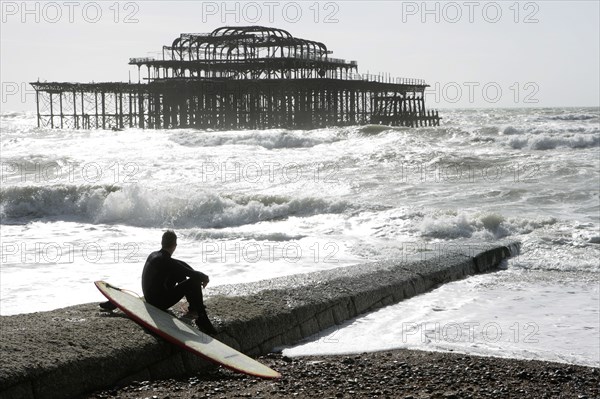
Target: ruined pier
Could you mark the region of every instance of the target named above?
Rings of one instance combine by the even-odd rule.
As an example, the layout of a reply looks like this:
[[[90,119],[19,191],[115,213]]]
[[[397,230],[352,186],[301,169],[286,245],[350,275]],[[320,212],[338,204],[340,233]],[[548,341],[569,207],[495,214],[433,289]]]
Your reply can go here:
[[[137,82],[70,83],[66,82],[31,82],[36,92],[37,120],[38,127],[70,129],[109,129],[140,128],[152,129],[189,128],[222,130],[283,128],[290,129],[310,129],[337,126],[375,124],[414,127],[439,125],[439,112],[425,109],[424,92],[428,86],[423,79],[396,78],[388,74],[371,75],[358,73],[358,62],[329,57],[332,52],[323,43],[294,37],[285,30],[258,26],[244,27],[221,27],[210,33],[182,34],[168,46],[163,46],[161,58],[131,58],[129,64],[137,68]]]

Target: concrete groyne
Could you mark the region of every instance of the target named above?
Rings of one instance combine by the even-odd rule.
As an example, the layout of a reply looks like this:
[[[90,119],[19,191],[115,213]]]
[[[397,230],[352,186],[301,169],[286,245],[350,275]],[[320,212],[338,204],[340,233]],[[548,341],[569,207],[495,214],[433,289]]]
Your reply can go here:
[[[210,315],[222,331],[218,338],[233,347],[251,355],[267,353],[276,347],[293,344],[306,337],[355,317],[427,291],[441,284],[476,274],[495,270],[503,260],[519,253],[519,243],[504,243],[465,252],[453,251],[427,259],[400,260],[377,262],[241,285],[216,287],[206,303]],[[72,398],[87,392],[135,380],[161,379],[198,372],[210,366],[206,361],[185,352],[146,331],[120,313],[108,314],[99,312],[97,304],[93,303],[38,313],[0,317],[0,399]]]

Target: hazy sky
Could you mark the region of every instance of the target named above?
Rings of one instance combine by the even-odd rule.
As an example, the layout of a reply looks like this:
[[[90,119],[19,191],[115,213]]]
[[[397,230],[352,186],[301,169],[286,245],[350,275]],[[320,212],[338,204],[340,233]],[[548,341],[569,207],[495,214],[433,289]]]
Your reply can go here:
[[[223,25],[263,25],[286,29],[294,36],[324,42],[333,53],[332,57],[358,61],[359,72],[389,73],[393,76],[423,78],[429,85],[427,103],[430,108],[463,107],[600,106],[599,1],[459,1],[455,2],[367,1],[267,1],[254,2],[138,1],[123,2],[109,1],[86,2],[70,1],[42,2],[2,1],[0,72],[2,84],[2,110],[35,110],[35,98],[27,81],[124,81],[137,79],[136,69],[127,65],[129,57],[153,56],[181,33],[208,32]]]

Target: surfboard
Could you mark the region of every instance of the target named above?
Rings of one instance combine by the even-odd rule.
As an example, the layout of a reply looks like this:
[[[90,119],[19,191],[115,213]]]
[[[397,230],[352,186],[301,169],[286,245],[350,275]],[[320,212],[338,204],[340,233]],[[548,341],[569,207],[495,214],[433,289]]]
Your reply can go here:
[[[102,294],[135,322],[148,329],[170,342],[190,352],[235,371],[262,378],[280,378],[281,374],[189,325],[164,311],[125,291],[102,281],[96,281],[95,284]]]

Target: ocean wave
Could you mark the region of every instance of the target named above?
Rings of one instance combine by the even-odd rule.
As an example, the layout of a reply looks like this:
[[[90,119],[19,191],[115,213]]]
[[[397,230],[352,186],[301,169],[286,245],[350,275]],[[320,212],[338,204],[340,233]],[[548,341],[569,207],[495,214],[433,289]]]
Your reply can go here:
[[[368,136],[377,135],[383,132],[391,130],[396,130],[400,128],[397,128],[385,125],[363,125],[365,126],[360,126],[356,129],[356,133],[363,136]]]
[[[216,193],[202,192],[191,195],[187,193],[178,193],[173,190],[161,191],[145,189],[135,185],[123,187],[111,186],[87,186],[62,185],[49,187],[32,186],[3,188],[0,192],[0,213],[4,218],[17,219],[47,218],[65,220],[78,220],[90,223],[105,224],[124,224],[142,227],[213,228],[232,227],[295,216],[308,216],[331,213],[343,213],[349,206],[346,202],[309,197],[293,198],[282,196],[255,195],[251,196],[220,195]]]
[[[513,267],[518,269],[552,271],[560,272],[593,273],[590,277],[595,276],[600,270],[600,266],[597,261],[600,249],[594,241],[597,233],[593,231],[587,231],[582,234],[575,234],[577,229],[571,230],[574,226],[564,223],[559,225],[557,229],[548,229],[542,230],[537,234],[530,235],[521,239],[522,245],[521,254],[511,262]]]
[[[118,187],[109,185],[91,186],[59,185],[54,187],[32,186],[14,186],[3,188],[0,192],[0,214],[4,218],[14,219],[25,218],[35,218],[61,216],[71,215],[71,217],[96,214],[101,210],[105,200],[110,194],[119,191]]]
[[[485,240],[494,240],[521,234],[527,234],[539,229],[543,229],[558,223],[557,219],[553,218],[541,218],[527,219],[529,218],[516,219],[512,218],[508,219],[501,215],[496,213],[456,214],[452,212],[448,214],[434,215],[425,216],[418,226],[418,231],[425,237],[450,240],[464,238],[475,238]]]
[[[600,146],[600,136],[596,135],[589,135],[577,134],[567,137],[561,137],[550,135],[514,137],[508,140],[508,144],[511,148],[516,149],[547,150],[563,147],[575,149],[581,149]]]
[[[468,216],[464,214],[443,218],[436,218],[428,216],[424,218],[419,227],[422,236],[434,238],[445,239],[470,238],[477,232],[481,233],[495,239],[503,238],[511,234],[510,230],[504,224],[504,217],[494,214],[489,214],[474,218]]]
[[[501,135],[513,135],[522,134],[522,131],[512,126],[506,126],[499,129]]]
[[[142,225],[149,223],[153,225],[172,225],[178,227],[196,226],[206,228],[215,228],[232,227],[294,216],[308,216],[325,213],[336,213],[343,212],[347,205],[340,202],[334,203],[314,198],[294,198],[267,196],[258,196],[233,198],[211,193],[203,193],[190,198],[167,198],[163,201],[148,201],[137,194],[131,197],[133,201],[125,197],[125,205],[129,202],[132,206],[122,206],[123,200],[116,198],[110,198],[104,211],[100,217],[100,221],[109,222],[114,222],[125,219],[131,219]],[[143,214],[139,214],[134,204],[143,202],[145,210]]]
[[[246,131],[224,132],[199,132],[181,131],[171,135],[170,139],[179,145],[193,147],[211,147],[227,145],[238,145],[259,146],[268,149],[293,148],[309,148],[317,145],[335,142],[343,139],[333,130],[294,131],[284,130],[267,130],[263,131]]]
[[[501,131],[501,127],[497,126],[480,126],[482,127],[477,127],[473,129],[473,133],[479,135],[497,135]]]
[[[36,113],[29,111],[5,111],[0,114],[0,118],[3,119],[31,119],[36,117]]]
[[[187,231],[183,230],[182,235],[189,239],[197,241],[230,240],[245,240],[279,242],[295,241],[307,237],[304,235],[291,235],[279,232],[265,233],[249,232],[245,232],[230,230],[222,230],[204,229],[200,230],[195,229]]]
[[[550,125],[537,124],[533,125],[515,127],[511,125],[498,127],[498,134],[502,136],[512,136],[535,135],[549,135],[547,134],[558,135],[580,134],[589,135],[600,133],[600,130],[597,125],[590,124],[586,125]]]
[[[594,119],[598,119],[599,117],[598,115],[583,113],[571,113],[569,114],[558,115],[548,116],[544,118],[551,120],[568,121],[578,121]]]
[[[36,177],[40,179],[50,180],[59,177],[56,175],[66,175],[70,178],[72,177],[69,173],[73,174],[73,171],[67,168],[72,167],[77,164],[75,160],[67,156],[61,156],[41,154],[29,154],[24,156],[9,157],[2,159],[2,177],[15,176],[21,176],[25,181],[26,178],[33,179]]]

